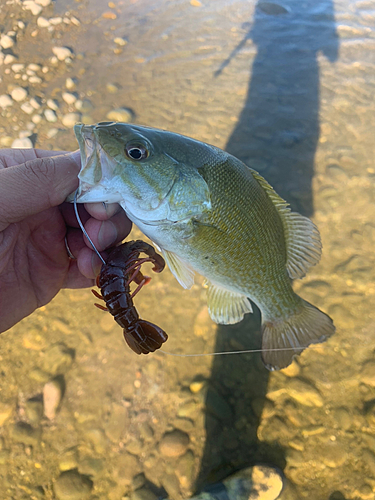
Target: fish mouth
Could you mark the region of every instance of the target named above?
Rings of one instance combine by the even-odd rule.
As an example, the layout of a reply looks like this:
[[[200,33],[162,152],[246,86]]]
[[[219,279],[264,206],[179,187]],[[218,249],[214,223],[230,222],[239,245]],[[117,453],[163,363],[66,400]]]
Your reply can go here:
[[[74,127],[74,131],[79,145],[81,160],[81,169],[78,175],[79,180],[79,184],[76,201],[80,203],[93,203],[97,202],[114,203],[118,203],[122,198],[120,194],[113,191],[113,187],[109,184],[113,176],[114,163],[112,158],[108,156],[98,141],[95,131],[96,125],[86,125],[78,123]],[[67,199],[67,201],[74,202],[75,193],[72,193]],[[114,124],[112,122],[100,122],[101,127]]]

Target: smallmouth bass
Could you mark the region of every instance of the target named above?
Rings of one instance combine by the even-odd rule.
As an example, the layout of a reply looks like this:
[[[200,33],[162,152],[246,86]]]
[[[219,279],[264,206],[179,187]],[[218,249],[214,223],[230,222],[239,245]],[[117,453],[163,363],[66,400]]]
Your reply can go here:
[[[215,323],[232,324],[241,321],[246,313],[252,312],[251,300],[259,307],[262,317],[262,358],[267,368],[272,370],[287,367],[295,356],[310,344],[323,342],[336,330],[330,317],[298,296],[292,289],[291,280],[304,277],[307,270],[321,259],[321,241],[317,227],[307,218],[290,210],[287,204],[259,174],[231,155],[215,147],[175,133],[129,124],[110,122],[101,122],[92,126],[77,124],[74,129],[80,147],[82,166],[79,176],[80,182],[77,201],[81,203],[100,202],[119,203],[137,227],[159,247],[172,273],[184,288],[190,288],[194,281],[194,274],[199,273],[207,279],[207,299],[210,316]]]

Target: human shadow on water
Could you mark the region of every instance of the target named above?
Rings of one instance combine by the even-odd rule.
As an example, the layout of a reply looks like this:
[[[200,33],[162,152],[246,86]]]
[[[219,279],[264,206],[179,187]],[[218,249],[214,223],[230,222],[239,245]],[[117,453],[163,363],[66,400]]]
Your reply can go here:
[[[236,127],[227,142],[226,150],[262,174],[283,198],[291,203],[292,209],[310,217],[313,212],[311,183],[314,172],[314,157],[319,135],[319,76],[318,55],[322,52],[332,63],[337,59],[338,41],[335,26],[332,0],[283,0],[282,5],[259,0],[256,6],[254,18],[246,35],[230,56],[214,74],[216,79],[250,38],[257,47],[257,55],[251,62],[249,87],[247,97]],[[264,408],[269,373],[262,364],[260,354],[250,354],[215,356],[206,401],[206,444],[196,485],[197,491],[206,484],[220,480],[232,471],[256,463],[266,463],[284,467],[285,459],[282,447],[270,439],[270,444],[259,441],[257,431],[261,415]],[[254,308],[257,312],[247,316],[241,323],[231,326],[219,326],[217,335],[216,352],[232,350],[257,349],[261,344],[259,311]]]
[[[309,216],[313,213],[311,183],[314,172],[314,158],[319,136],[319,71],[318,56],[321,52],[332,62],[337,59],[338,45],[331,0],[314,0],[314,2],[299,0],[285,0],[282,7],[268,2],[259,1],[256,8],[254,21],[251,28],[241,43],[250,38],[257,47],[257,54],[251,68],[251,79],[245,104],[239,117],[238,122],[227,143],[226,150],[265,176],[281,196],[291,203],[293,209]]]
[[[285,464],[283,451],[281,446],[258,442],[257,432],[260,416],[263,410],[265,393],[267,385],[268,373],[262,362],[259,353],[253,353],[216,356],[206,394],[206,446],[201,465],[200,475],[196,485],[198,491],[207,484],[219,481],[234,471],[255,463],[271,463],[282,468]],[[239,324],[228,326],[218,326],[215,352],[259,349],[260,341],[260,315],[258,310],[254,308],[254,314],[249,315]]]

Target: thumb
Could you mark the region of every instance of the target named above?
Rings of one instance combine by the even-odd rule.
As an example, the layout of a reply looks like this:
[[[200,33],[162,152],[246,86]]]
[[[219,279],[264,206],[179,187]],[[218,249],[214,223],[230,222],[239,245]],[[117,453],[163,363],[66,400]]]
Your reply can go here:
[[[5,168],[0,170],[0,231],[12,223],[21,221],[26,217],[33,215],[52,207],[57,206],[63,202],[69,194],[77,188],[78,184],[77,176],[80,169],[79,151],[67,154],[33,159],[22,164]]]

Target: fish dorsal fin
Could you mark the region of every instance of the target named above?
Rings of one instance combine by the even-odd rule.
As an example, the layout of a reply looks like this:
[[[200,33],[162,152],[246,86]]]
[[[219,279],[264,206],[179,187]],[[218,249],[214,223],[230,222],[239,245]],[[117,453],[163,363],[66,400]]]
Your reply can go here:
[[[212,282],[207,282],[208,289],[207,292],[207,296],[208,308],[211,319],[215,322],[221,324],[233,324],[237,323],[243,319],[245,313],[253,313],[251,304],[249,300],[246,296],[226,290],[211,283]]]
[[[164,258],[170,270],[182,287],[186,289],[191,288],[194,283],[194,278],[195,272],[190,266],[180,259],[176,254],[171,252],[164,249],[161,249]]]
[[[279,196],[268,182],[254,170],[250,169],[253,176],[265,191],[273,203],[279,214],[283,225],[287,252],[287,259],[286,266],[289,276],[293,279],[302,278],[310,268],[318,263],[320,259],[322,247],[320,235],[318,229],[312,221],[296,212],[292,212],[288,205],[288,203]]]

